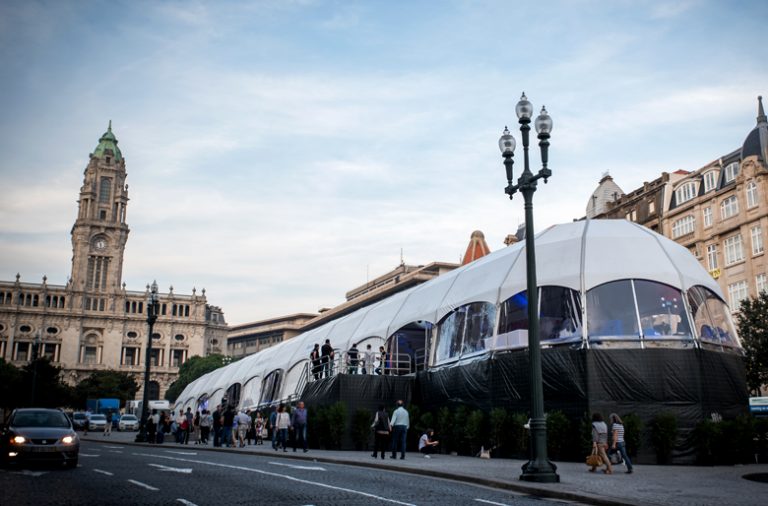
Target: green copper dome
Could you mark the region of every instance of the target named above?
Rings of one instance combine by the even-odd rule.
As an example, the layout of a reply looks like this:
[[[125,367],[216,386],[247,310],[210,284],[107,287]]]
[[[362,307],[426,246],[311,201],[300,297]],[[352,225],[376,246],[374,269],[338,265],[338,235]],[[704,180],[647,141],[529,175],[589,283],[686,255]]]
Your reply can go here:
[[[94,157],[114,156],[115,161],[122,161],[122,155],[120,150],[117,146],[118,142],[111,129],[111,119],[109,122],[108,130],[103,134],[99,140],[99,143],[93,153]]]

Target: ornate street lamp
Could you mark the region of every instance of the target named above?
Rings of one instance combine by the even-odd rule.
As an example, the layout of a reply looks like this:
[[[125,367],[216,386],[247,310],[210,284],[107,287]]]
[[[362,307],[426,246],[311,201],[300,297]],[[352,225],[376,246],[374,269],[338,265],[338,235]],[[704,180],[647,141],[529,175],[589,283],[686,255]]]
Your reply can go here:
[[[513,178],[513,156],[516,143],[506,126],[499,142],[499,147],[502,153],[508,184],[505,190],[511,200],[518,191],[523,194],[525,214],[525,229],[528,311],[528,340],[531,388],[531,460],[522,466],[521,480],[536,482],[559,482],[556,467],[547,457],[546,429],[546,420],[544,416],[543,392],[539,330],[538,297],[535,254],[532,198],[536,190],[538,180],[542,179],[546,183],[552,172],[547,168],[549,139],[553,123],[544,106],[535,121],[540,146],[542,167],[535,176],[529,169],[529,131],[533,107],[524,93],[516,107],[516,113],[519,119],[524,155],[524,170],[514,185]]]
[[[147,422],[149,414],[148,406],[149,398],[148,393],[151,364],[151,360],[153,333],[153,328],[158,316],[159,305],[158,288],[156,281],[153,281],[150,292],[147,297],[147,321],[149,328],[149,333],[147,337],[147,342],[145,358],[145,367],[140,430],[135,439],[135,442],[147,442]]]

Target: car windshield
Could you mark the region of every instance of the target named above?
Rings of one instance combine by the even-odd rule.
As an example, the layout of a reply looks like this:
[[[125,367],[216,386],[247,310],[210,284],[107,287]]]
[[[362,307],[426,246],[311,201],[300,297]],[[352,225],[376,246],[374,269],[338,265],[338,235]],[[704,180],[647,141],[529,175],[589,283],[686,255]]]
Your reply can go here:
[[[93,414],[95,415],[91,415],[90,419],[93,420],[99,421],[104,420],[106,420],[105,416],[101,414]]]
[[[87,416],[83,413],[74,413],[73,418],[73,419],[77,419],[79,420],[87,418],[85,417]]]
[[[69,421],[64,413],[53,411],[33,411],[17,413],[12,420],[11,425],[17,427],[45,427],[66,428],[70,427]]]
[[[124,415],[121,419],[121,420],[128,421],[135,421],[138,419],[133,415]]]

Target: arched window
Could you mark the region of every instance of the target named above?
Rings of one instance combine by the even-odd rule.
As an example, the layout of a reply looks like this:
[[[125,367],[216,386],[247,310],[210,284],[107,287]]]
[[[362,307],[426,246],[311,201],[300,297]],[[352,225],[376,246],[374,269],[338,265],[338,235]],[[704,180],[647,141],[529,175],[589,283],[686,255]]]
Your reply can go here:
[[[724,183],[728,183],[734,180],[740,171],[740,166],[739,162],[734,162],[727,165],[724,169]]]
[[[486,340],[492,337],[495,324],[495,318],[496,310],[494,304],[486,302],[474,302],[460,307],[448,314],[438,326],[438,334],[435,349],[435,364],[463,355],[467,355],[486,350]]]
[[[241,397],[241,393],[242,389],[240,383],[233,383],[227,390],[225,396],[228,404],[235,407],[239,405]]]
[[[261,405],[270,403],[279,399],[279,395],[282,381],[282,370],[277,369],[273,371],[266,376],[264,380],[259,404]]]
[[[704,184],[704,191],[708,192],[717,188],[717,180],[720,173],[716,170],[712,170],[704,174],[703,178]]]
[[[726,219],[736,215],[739,213],[738,199],[736,195],[732,195],[721,202],[721,218]]]
[[[100,178],[99,202],[101,203],[108,202],[110,197],[111,189],[111,178],[105,177]]]
[[[581,307],[580,295],[577,291],[565,287],[553,286],[539,287],[539,338],[542,346],[551,346],[568,343],[580,342],[582,338]],[[513,348],[527,345],[528,336],[528,303],[527,292],[523,291],[509,298],[502,304],[499,329],[499,347],[506,347]]]
[[[675,190],[676,203],[679,205],[692,199],[696,196],[698,186],[696,182],[690,181],[684,183]]]
[[[694,286],[688,292],[688,300],[693,318],[694,325],[698,333],[702,347],[719,350],[724,349],[736,349],[740,347],[728,308],[724,302],[710,290],[701,286]]]

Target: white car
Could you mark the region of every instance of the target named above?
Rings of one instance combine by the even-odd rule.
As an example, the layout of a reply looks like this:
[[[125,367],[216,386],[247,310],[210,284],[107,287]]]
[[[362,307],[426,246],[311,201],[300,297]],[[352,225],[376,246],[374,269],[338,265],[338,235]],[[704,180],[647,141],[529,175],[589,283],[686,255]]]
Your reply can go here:
[[[139,419],[135,415],[129,414],[124,414],[120,419],[118,425],[118,430],[123,431],[135,431],[139,429]]]
[[[89,430],[95,431],[104,429],[106,424],[106,416],[102,414],[91,414],[89,418]]]

